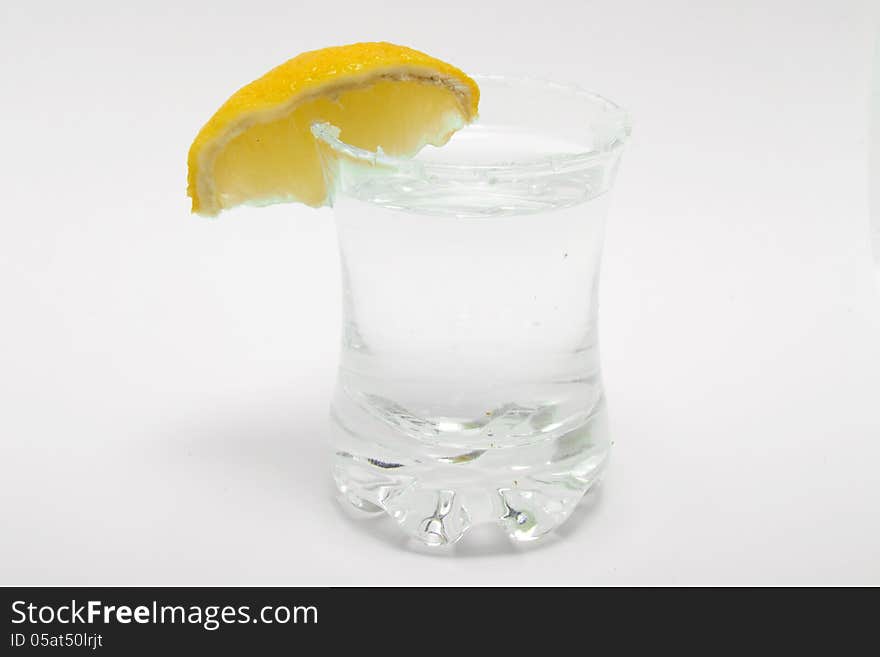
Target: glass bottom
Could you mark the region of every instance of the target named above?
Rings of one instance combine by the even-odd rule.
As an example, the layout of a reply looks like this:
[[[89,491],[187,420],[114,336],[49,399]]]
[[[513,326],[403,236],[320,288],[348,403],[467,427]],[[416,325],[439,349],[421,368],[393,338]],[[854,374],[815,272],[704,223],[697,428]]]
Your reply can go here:
[[[588,490],[600,479],[609,451],[606,410],[599,379],[583,382],[576,409],[570,399],[528,404],[512,402],[501,404],[477,418],[418,417],[390,400],[375,397],[359,398],[341,381],[332,408],[334,453],[333,474],[342,501],[365,513],[390,516],[406,534],[427,545],[438,546],[455,543],[473,526],[494,522],[516,543],[539,539],[566,521]]]

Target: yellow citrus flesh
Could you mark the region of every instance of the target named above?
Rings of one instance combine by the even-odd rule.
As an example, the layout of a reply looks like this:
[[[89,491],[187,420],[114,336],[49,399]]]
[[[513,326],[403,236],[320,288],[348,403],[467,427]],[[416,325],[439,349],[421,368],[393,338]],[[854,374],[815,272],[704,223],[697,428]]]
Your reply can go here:
[[[189,150],[188,194],[192,199],[192,212],[212,216],[224,209],[245,203],[264,204],[296,200],[316,207],[326,203],[327,193],[311,125],[316,122],[327,122],[339,128],[341,140],[354,146],[398,156],[410,156],[426,144],[443,145],[454,131],[476,118],[479,95],[477,84],[457,68],[415,50],[386,43],[362,43],[307,52],[292,59],[236,92],[202,128]]]

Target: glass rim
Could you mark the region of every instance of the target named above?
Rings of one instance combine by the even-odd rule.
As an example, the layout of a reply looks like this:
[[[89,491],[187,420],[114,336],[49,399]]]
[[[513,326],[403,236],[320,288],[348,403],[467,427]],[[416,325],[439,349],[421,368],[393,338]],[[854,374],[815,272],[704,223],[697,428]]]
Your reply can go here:
[[[609,114],[613,128],[608,136],[593,148],[573,152],[568,151],[521,158],[514,162],[506,161],[494,163],[445,162],[418,160],[418,153],[411,157],[400,157],[386,154],[380,150],[373,151],[348,144],[340,138],[340,130],[328,122],[316,122],[311,125],[311,131],[315,138],[336,153],[350,160],[368,165],[405,171],[434,172],[441,175],[485,172],[519,174],[546,170],[549,165],[557,172],[595,166],[616,157],[628,142],[633,127],[630,114],[618,104],[599,94],[573,84],[557,82],[537,77],[513,76],[493,74],[477,74],[472,76],[479,84],[484,82],[523,87],[527,86],[540,87],[552,92],[567,94]],[[572,126],[573,133],[577,134],[579,126]]]

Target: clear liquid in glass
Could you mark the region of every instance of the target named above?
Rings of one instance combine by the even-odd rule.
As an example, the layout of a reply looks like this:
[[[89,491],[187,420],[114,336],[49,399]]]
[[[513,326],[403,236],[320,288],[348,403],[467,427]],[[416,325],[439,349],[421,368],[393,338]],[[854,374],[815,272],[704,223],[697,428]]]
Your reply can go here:
[[[344,325],[338,384],[333,404],[334,476],[341,491],[358,509],[386,511],[409,532],[428,544],[452,543],[473,524],[496,521],[516,540],[535,539],[562,523],[600,474],[609,449],[597,346],[597,280],[608,194],[591,195],[590,187],[562,178],[545,184],[492,190],[492,186],[459,193],[392,189],[380,179],[382,190],[360,188],[357,198],[342,196],[334,204],[343,269]],[[485,135],[476,130],[444,148],[444,156],[455,157],[472,142],[489,151],[518,151],[516,137]],[[518,145],[533,153],[533,137]],[[492,139],[503,140],[494,148],[486,148]]]

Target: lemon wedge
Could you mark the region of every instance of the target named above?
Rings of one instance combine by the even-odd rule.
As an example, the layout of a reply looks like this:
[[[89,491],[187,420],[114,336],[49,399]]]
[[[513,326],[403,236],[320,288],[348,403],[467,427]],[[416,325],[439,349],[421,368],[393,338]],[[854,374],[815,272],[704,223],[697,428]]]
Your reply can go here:
[[[201,129],[190,148],[188,159],[188,190],[194,213],[212,216],[225,209],[247,203],[258,205],[295,201],[318,207],[327,203],[328,194],[311,125],[326,122],[339,129],[341,139],[352,146],[402,157],[414,155],[424,144],[443,145],[455,131],[476,118],[480,92],[475,82],[459,69],[416,50],[394,44],[378,42],[326,48],[300,54],[234,93]]]

